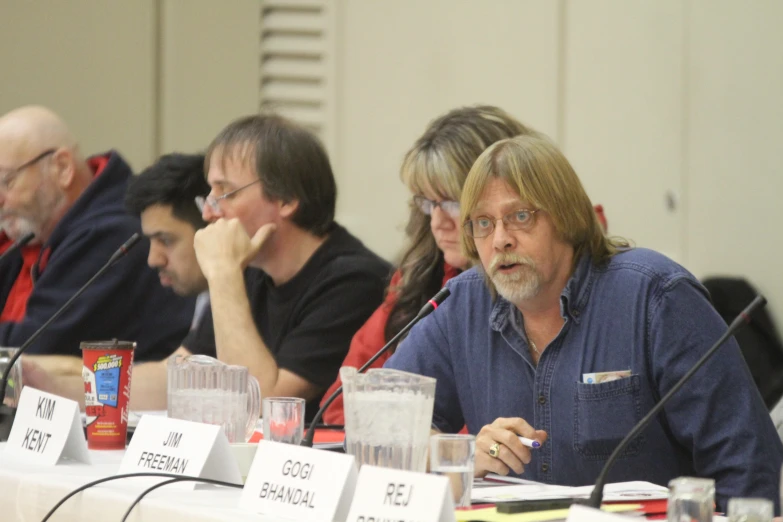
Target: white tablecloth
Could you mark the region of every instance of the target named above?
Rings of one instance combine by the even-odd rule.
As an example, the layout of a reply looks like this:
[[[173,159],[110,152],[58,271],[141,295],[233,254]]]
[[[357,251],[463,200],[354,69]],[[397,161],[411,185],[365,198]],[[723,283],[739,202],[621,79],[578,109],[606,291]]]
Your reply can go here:
[[[4,454],[5,443],[0,443],[0,522],[40,522],[53,505],[72,490],[91,481],[117,473],[124,451],[91,451],[92,465],[68,463],[46,468],[20,463]],[[170,485],[154,491],[135,507],[128,522],[177,522],[270,521],[269,517],[247,513],[237,508],[242,490],[201,484],[192,490],[182,490],[182,486]],[[119,522],[130,504],[145,489],[155,482],[142,478],[128,478],[95,486],[69,499],[51,518],[50,522]]]

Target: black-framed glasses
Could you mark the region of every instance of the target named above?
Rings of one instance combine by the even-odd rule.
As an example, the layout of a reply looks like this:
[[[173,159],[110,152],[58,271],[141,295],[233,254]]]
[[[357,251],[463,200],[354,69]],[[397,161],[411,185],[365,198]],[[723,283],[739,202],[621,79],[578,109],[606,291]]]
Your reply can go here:
[[[217,213],[221,212],[220,203],[222,201],[255,184],[260,182],[262,180],[258,179],[220,196],[207,195],[206,197],[200,196],[195,197],[195,202],[200,212],[203,214],[205,206],[208,205],[213,212]]]
[[[440,207],[445,212],[454,218],[458,218],[460,215],[460,205],[458,201],[448,200],[440,201],[440,202],[428,199],[427,197],[416,195],[418,196],[414,196],[413,200],[417,207],[426,215],[431,215],[433,211],[436,207]]]
[[[497,220],[502,220],[505,228],[509,230],[524,230],[528,229],[534,224],[534,214],[542,209],[520,209],[505,215],[499,219],[488,216],[479,216],[464,223],[463,227],[465,231],[470,237],[477,238],[483,238],[493,234]]]
[[[44,151],[30,160],[15,168],[13,168],[4,172],[0,171],[0,191],[4,192],[10,189],[14,182],[22,172],[40,161],[49,155],[54,154],[57,150],[55,147]]]

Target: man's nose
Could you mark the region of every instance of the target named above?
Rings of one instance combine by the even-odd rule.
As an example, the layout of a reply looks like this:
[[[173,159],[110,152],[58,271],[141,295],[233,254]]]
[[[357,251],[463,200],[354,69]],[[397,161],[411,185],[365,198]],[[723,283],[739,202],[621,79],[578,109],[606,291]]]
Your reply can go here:
[[[160,253],[157,248],[151,245],[148,255],[148,266],[152,268],[161,268],[165,267],[165,256]]]
[[[218,209],[217,211],[209,202],[205,202],[202,213],[202,219],[207,222],[211,223],[222,217],[222,212]]]
[[[515,244],[514,238],[506,229],[502,219],[496,221],[493,233],[493,245],[496,250],[503,251],[513,247]]]

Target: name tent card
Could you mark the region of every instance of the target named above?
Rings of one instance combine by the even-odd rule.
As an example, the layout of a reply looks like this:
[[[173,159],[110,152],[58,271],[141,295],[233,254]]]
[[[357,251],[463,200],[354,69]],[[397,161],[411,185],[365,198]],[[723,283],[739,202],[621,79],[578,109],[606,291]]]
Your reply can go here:
[[[14,458],[41,465],[54,465],[64,459],[90,464],[90,460],[82,425],[77,402],[26,386],[22,390],[14,422],[4,453]]]
[[[241,485],[241,476],[225,435],[220,426],[211,425],[152,415],[144,415],[140,420],[122,461],[118,474],[133,473],[162,473],[212,479]],[[194,488],[195,482],[183,482],[181,487]]]
[[[346,522],[376,522],[388,520],[403,522],[422,522],[426,521],[455,522],[455,510],[447,476],[442,476],[363,465],[358,475],[358,483]]]
[[[245,510],[301,522],[328,522],[345,520],[351,497],[356,486],[357,475],[353,456],[333,452],[262,440],[259,444],[245,484],[239,506]]]

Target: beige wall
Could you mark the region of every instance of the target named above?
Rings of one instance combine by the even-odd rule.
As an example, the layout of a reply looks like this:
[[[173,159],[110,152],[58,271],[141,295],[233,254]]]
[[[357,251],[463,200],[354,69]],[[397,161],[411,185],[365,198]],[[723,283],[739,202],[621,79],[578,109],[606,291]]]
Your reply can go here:
[[[746,274],[767,298],[779,329],[783,332],[783,278],[780,267],[783,256],[783,232],[779,229],[783,221],[783,171],[780,151],[783,140],[783,34],[779,24],[783,17],[783,3],[776,0],[757,0],[739,3],[729,0],[695,0],[689,3],[687,43],[689,65],[686,78],[688,97],[686,133],[685,171],[687,175],[688,207],[682,232],[688,240],[684,242],[687,266],[699,275]]]
[[[20,105],[33,103],[47,105],[62,115],[79,138],[86,154],[117,148],[137,170],[145,167],[161,153],[176,151],[190,152],[205,148],[221,128],[231,119],[259,110],[259,29],[260,5],[258,0],[232,0],[226,3],[207,0],[137,0],[122,2],[108,2],[104,0],[70,0],[63,2],[49,1],[0,1],[0,61],[3,79],[0,83],[0,114]]]
[[[593,201],[604,205],[611,233],[632,238],[638,245],[652,247],[682,262],[680,243],[682,231],[680,202],[681,198],[683,134],[683,62],[682,41],[684,16],[682,0],[631,1],[621,0],[592,0],[587,2],[573,1],[565,3],[566,23],[564,27],[565,52],[562,82],[565,87],[563,124],[561,145],[578,173]]]
[[[527,123],[553,135],[557,127],[559,3],[512,0],[477,2],[469,0],[387,1],[342,0],[338,57],[338,122],[337,171],[339,191],[338,218],[381,255],[393,259],[401,246],[409,196],[399,179],[399,167],[403,156],[429,122],[443,112],[460,105],[487,103],[501,106]],[[497,22],[512,19],[518,21],[513,24]],[[478,28],[490,27],[491,31],[478,32]]]
[[[221,129],[234,118],[257,111],[259,106],[259,36],[260,12],[258,0],[163,0],[161,7],[161,64],[160,85],[161,107],[160,117],[161,133],[160,149],[164,152],[179,151],[189,152],[204,149]]]
[[[775,23],[783,18],[783,3],[773,0],[407,0],[268,0],[267,6],[326,9],[324,32],[327,142],[339,183],[338,218],[375,250],[390,259],[400,251],[408,196],[397,175],[401,158],[431,119],[458,105],[491,102],[557,139],[575,166],[592,199],[605,205],[611,232],[632,238],[638,245],[663,251],[702,277],[717,274],[745,275],[766,294],[779,325],[783,328],[783,280],[775,269],[783,251],[775,225],[783,222],[783,207],[776,199],[783,190],[777,146],[783,139],[783,34]],[[161,152],[199,150],[231,119],[259,108],[259,0],[135,0],[131,2],[73,1],[0,2],[0,112],[27,102],[51,105],[69,120],[89,152],[116,146],[140,169]]]
[[[157,149],[155,79],[156,21],[154,0],[135,0],[131,2],[107,2],[103,0],[70,0],[66,2],[48,1],[0,1],[0,114],[20,105],[41,104],[51,107],[65,118],[79,137],[85,153],[90,154],[113,148],[118,148],[135,167],[142,167],[154,158]]]

